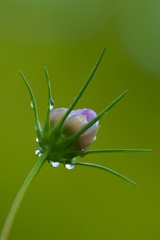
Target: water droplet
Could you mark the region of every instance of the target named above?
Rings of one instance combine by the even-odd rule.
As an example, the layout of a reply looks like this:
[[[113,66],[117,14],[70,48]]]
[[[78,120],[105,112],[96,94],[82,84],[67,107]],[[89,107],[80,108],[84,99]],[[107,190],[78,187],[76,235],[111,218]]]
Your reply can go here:
[[[97,127],[99,125],[99,121],[98,120],[95,124]]]
[[[36,142],[39,142],[38,136],[36,139]]]
[[[50,110],[51,111],[52,111],[54,107],[55,106],[50,104],[50,108],[49,106]]]
[[[35,155],[39,157],[42,156],[42,153],[40,148],[37,148],[35,151]]]
[[[33,108],[33,102],[31,100],[31,108]]]
[[[57,167],[61,164],[58,162],[57,162],[49,161],[49,162],[53,167]]]
[[[54,103],[53,99],[50,99],[50,107],[49,105],[50,111],[52,111],[54,107]]]
[[[70,170],[74,169],[75,165],[71,164],[65,164],[66,169]]]

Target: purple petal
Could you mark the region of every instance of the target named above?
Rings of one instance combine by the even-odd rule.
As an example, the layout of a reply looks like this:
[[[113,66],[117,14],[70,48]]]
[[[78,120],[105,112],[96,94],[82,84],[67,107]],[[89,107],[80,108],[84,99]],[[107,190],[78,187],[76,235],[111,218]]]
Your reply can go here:
[[[82,116],[86,116],[87,117],[87,121],[89,122],[94,119],[97,115],[94,111],[90,109],[85,108],[83,109],[73,110],[69,115],[68,117],[71,117],[75,115]]]

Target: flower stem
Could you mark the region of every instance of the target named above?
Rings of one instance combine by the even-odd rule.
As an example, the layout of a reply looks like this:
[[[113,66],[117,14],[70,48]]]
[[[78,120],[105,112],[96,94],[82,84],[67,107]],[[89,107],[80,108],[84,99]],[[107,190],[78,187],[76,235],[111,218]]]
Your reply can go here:
[[[0,238],[0,240],[7,240],[9,236],[14,220],[19,208],[23,198],[29,186],[35,177],[36,176],[43,165],[45,161],[48,154],[48,151],[46,151],[38,160],[34,166],[31,170],[21,187],[12,205],[7,217],[3,228],[2,231]]]

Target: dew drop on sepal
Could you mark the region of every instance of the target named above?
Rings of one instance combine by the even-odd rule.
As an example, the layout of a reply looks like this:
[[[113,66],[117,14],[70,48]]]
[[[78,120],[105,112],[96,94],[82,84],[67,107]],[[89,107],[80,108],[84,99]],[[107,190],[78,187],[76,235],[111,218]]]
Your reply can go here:
[[[75,165],[71,164],[65,164],[66,169],[70,170],[74,169]]]
[[[35,151],[35,155],[39,157],[42,156],[41,148],[37,148]]]
[[[54,107],[54,102],[52,98],[50,101],[50,107],[49,105],[50,111],[52,111]]]
[[[37,144],[39,141],[38,136],[36,139]]]
[[[33,102],[31,100],[31,108],[33,108]]]
[[[60,163],[58,162],[48,161],[51,165],[53,167],[59,167]]]

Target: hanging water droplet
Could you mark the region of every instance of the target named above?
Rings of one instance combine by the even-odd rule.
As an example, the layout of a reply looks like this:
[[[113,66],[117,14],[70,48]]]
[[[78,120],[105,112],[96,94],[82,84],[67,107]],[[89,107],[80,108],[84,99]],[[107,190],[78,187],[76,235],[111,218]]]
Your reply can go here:
[[[35,151],[35,155],[39,157],[42,156],[42,153],[40,148],[37,148]]]
[[[74,169],[75,165],[71,164],[65,164],[66,169],[70,170]]]
[[[54,107],[54,103],[53,99],[50,99],[50,107],[49,105],[50,111],[52,111]]]
[[[36,139],[36,142],[39,142],[38,136]]]
[[[49,109],[50,107],[50,111],[52,111],[54,107],[54,105],[50,104]]]
[[[31,100],[31,108],[33,108],[33,102]]]
[[[49,161],[49,162],[53,167],[57,167],[61,164],[58,162],[57,162]]]
[[[93,140],[94,142],[96,139],[96,135]]]

